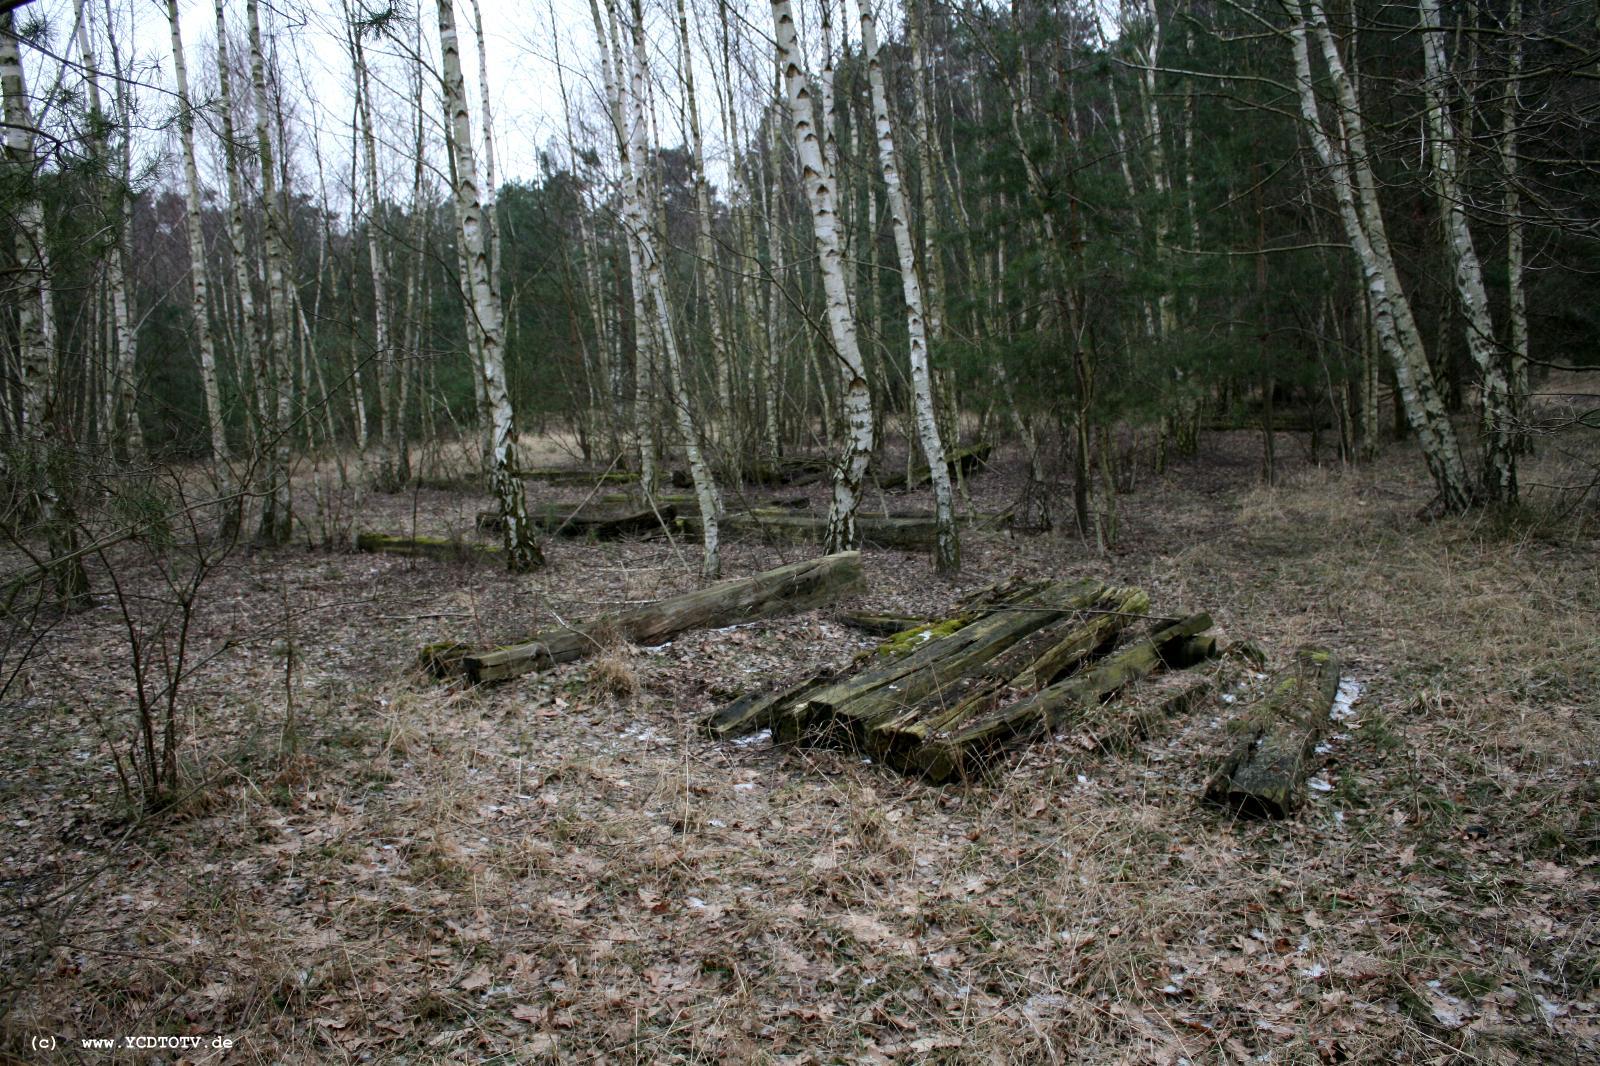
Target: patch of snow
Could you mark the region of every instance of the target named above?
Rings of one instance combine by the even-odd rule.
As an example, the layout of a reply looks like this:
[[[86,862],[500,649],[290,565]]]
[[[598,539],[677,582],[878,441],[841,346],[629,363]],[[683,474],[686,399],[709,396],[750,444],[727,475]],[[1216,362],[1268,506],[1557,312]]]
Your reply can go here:
[[[1316,791],[1325,793],[1333,791],[1334,785],[1321,776],[1310,778],[1307,783],[1310,788]]]
[[[749,747],[766,743],[772,739],[772,733],[770,729],[764,729],[756,733],[733,739],[730,743],[740,747]]]
[[[1335,721],[1343,722],[1355,718],[1354,704],[1359,700],[1363,687],[1360,682],[1353,678],[1346,677],[1340,680],[1329,717]]]

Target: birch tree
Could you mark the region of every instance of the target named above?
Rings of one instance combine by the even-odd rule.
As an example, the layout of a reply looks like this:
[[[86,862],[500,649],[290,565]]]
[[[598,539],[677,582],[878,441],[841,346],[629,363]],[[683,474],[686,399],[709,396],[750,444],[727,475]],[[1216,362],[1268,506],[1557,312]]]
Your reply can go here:
[[[1379,208],[1356,93],[1316,0],[1307,0],[1308,13],[1299,0],[1292,0],[1290,35],[1301,115],[1312,147],[1330,179],[1341,219],[1365,283],[1377,338],[1393,367],[1407,420],[1418,438],[1425,460],[1446,511],[1459,511],[1470,505],[1473,496],[1454,429],[1446,414],[1407,299],[1399,281]],[[1316,33],[1336,91],[1336,140],[1330,135],[1321,117],[1310,65],[1308,24]]]
[[[89,605],[89,583],[78,546],[71,505],[59,482],[65,456],[58,456],[57,369],[58,336],[52,290],[52,275],[43,208],[37,190],[40,165],[35,138],[36,127],[12,12],[0,13],[0,93],[3,97],[5,162],[19,191],[14,239],[18,295],[16,312],[20,398],[18,431],[21,486],[32,494],[46,539],[50,572],[60,603],[70,609]]]
[[[795,25],[789,0],[772,0],[776,53],[783,80],[801,180],[810,206],[815,247],[825,295],[829,331],[839,368],[844,445],[833,476],[833,495],[824,548],[829,553],[856,548],[860,542],[856,521],[861,492],[874,444],[872,403],[850,300],[833,175],[818,134],[812,94],[801,67]]]
[[[953,574],[960,569],[960,554],[955,522],[951,481],[935,415],[930,374],[922,292],[894,140],[881,54],[878,47],[874,20],[869,10],[863,10],[861,17],[863,48],[867,60],[880,165],[887,192],[887,201],[899,260],[905,304],[917,432],[925,456],[930,466],[936,509],[935,567],[940,574]]]
[[[191,311],[200,366],[212,457],[222,483],[223,494],[231,493],[231,479],[227,471],[228,452],[225,421],[221,406],[215,345],[211,328],[209,306],[209,272],[202,222],[201,190],[194,133],[194,112],[188,88],[188,76],[177,0],[168,0],[166,4],[173,56],[175,88],[178,100],[178,124],[183,163],[187,234],[190,258]]]
[[[454,192],[472,309],[480,350],[477,368],[491,424],[485,463],[500,509],[508,567],[514,572],[522,572],[543,564],[543,558],[527,516],[523,484],[515,468],[517,432],[506,384],[500,297],[492,285],[489,251],[486,246],[474,148],[452,0],[436,0],[442,63],[442,96],[446,122],[451,129],[455,177]]]
[[[266,415],[261,444],[269,451],[268,484],[263,502],[258,539],[267,544],[286,544],[292,534],[292,512],[289,477],[291,442],[288,432],[293,383],[290,356],[292,307],[290,301],[286,241],[287,224],[270,124],[270,112],[258,0],[245,0],[257,150],[263,207],[263,226],[269,298],[265,310],[271,337],[258,367],[257,388],[265,391],[271,385],[271,397],[261,405]]]
[[[1452,75],[1444,50],[1445,41],[1437,0],[1419,0],[1424,58],[1426,106],[1449,260],[1452,265],[1458,305],[1463,317],[1468,349],[1481,378],[1484,436],[1484,469],[1482,487],[1485,502],[1514,504],[1518,497],[1516,457],[1510,441],[1515,421],[1506,366],[1498,348],[1481,267],[1467,218],[1459,172],[1456,130],[1446,94]]]

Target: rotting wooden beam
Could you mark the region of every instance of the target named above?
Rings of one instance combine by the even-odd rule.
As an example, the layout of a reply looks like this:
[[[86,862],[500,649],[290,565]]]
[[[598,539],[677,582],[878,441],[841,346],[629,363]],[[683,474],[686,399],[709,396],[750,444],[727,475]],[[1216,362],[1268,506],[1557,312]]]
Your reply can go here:
[[[1248,707],[1230,727],[1238,733],[1238,740],[1206,784],[1204,800],[1248,817],[1286,818],[1303,803],[1305,782],[1310,773],[1316,746],[1326,729],[1339,683],[1340,663],[1335,654],[1325,649],[1308,646],[1300,649],[1291,667],[1271,680],[1266,695]]]
[[[453,661],[471,682],[480,683],[503,680],[585,657],[601,647],[605,640],[619,638],[643,644],[658,644],[690,629],[728,625],[815,608],[859,587],[863,581],[860,553],[852,551],[801,561],[747,577],[729,579],[680,595],[602,615],[585,623],[544,631],[516,644],[466,654]]]

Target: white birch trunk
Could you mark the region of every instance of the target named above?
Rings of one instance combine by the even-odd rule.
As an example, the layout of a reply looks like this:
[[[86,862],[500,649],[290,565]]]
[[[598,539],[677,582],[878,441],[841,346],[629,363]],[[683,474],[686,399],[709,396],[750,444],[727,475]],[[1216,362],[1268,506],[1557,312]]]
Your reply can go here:
[[[258,376],[258,388],[271,381],[275,399],[263,406],[269,412],[262,445],[270,450],[269,484],[263,506],[259,535],[263,543],[285,544],[293,533],[289,478],[290,442],[287,424],[293,384],[290,362],[291,310],[288,292],[284,217],[270,127],[270,113],[257,0],[245,0],[255,114],[255,126],[265,224],[264,233],[268,280],[268,304],[266,312],[270,325],[270,340]]]
[[[925,53],[926,20],[930,7],[929,0],[919,0],[907,10],[907,26],[911,49],[911,68],[917,160],[921,177],[920,194],[922,217],[922,248],[926,282],[927,337],[934,343],[942,341],[944,334],[946,284],[941,253],[936,243],[935,223],[939,217],[937,203],[938,161],[933,149],[935,139],[929,99]]]
[[[374,317],[374,341],[381,406],[379,422],[381,450],[377,477],[382,488],[390,489],[398,486],[397,447],[389,384],[394,379],[399,351],[394,343],[389,301],[389,272],[382,244],[378,218],[381,206],[380,189],[369,70],[358,27],[349,26],[351,53],[357,92],[357,106],[363,155],[369,264],[373,289]],[[358,413],[358,446],[365,448],[365,413]]]
[[[1380,213],[1355,91],[1315,0],[1310,0],[1310,21],[1318,36],[1336,89],[1341,140],[1336,146],[1322,124],[1312,81],[1306,20],[1297,3],[1291,10],[1296,17],[1290,31],[1301,111],[1313,148],[1330,175],[1340,215],[1362,272],[1372,309],[1373,328],[1394,369],[1408,423],[1417,434],[1424,458],[1447,511],[1460,511],[1471,504],[1472,495],[1455,432],[1445,412],[1409,304],[1400,285]]]
[[[514,467],[517,433],[506,384],[500,299],[492,284],[471,127],[460,57],[460,49],[451,0],[438,0],[437,6],[442,60],[442,83],[445,120],[452,127],[456,183],[454,191],[467,270],[473,315],[481,349],[479,365],[485,399],[491,420],[486,466],[500,507],[508,565],[513,572],[526,571],[544,562],[527,516],[523,484]]]
[[[239,381],[244,389],[247,376],[254,378],[247,400],[247,437],[258,444],[264,440],[263,409],[266,384],[259,376],[261,352],[266,346],[255,302],[245,223],[245,200],[235,132],[232,90],[232,76],[223,0],[216,0],[214,7],[216,27],[220,132],[229,192],[229,238],[235,288],[240,307],[241,320],[235,363]]]
[[[21,193],[14,209],[17,225],[13,235],[21,299],[16,301],[21,395],[19,441],[34,461],[27,463],[25,488],[34,493],[47,546],[54,584],[63,606],[74,608],[89,605],[89,581],[80,555],[71,508],[56,479],[61,465],[51,461],[50,450],[59,445],[54,412],[57,338],[44,213],[35,189],[39,167],[26,80],[12,11],[0,14],[0,92],[3,96],[5,160]]]
[[[800,67],[795,27],[789,0],[774,0],[772,5],[777,57],[782,71],[801,176],[811,209],[814,237],[825,294],[830,332],[843,386],[841,400],[845,438],[843,452],[834,474],[832,503],[824,549],[828,553],[855,549],[860,542],[855,517],[874,442],[871,399],[850,304],[847,274],[843,260],[835,188],[818,134],[810,90]]]
[[[224,418],[221,407],[216,365],[215,345],[209,318],[209,275],[202,223],[201,189],[198,171],[194,132],[194,114],[188,90],[187,68],[181,34],[177,0],[166,0],[174,62],[174,73],[179,111],[179,129],[184,168],[186,216],[190,257],[191,304],[213,459],[223,480],[223,492],[228,493],[230,484],[226,464],[228,456]]]
[[[1459,307],[1463,316],[1468,349],[1481,378],[1484,431],[1484,470],[1482,486],[1485,500],[1492,503],[1514,504],[1518,497],[1516,458],[1510,442],[1515,419],[1506,364],[1498,350],[1485,284],[1465,209],[1458,166],[1456,132],[1445,91],[1452,72],[1444,52],[1444,38],[1437,0],[1419,0],[1422,31],[1428,122],[1432,134],[1439,196]]]
[[[923,297],[917,271],[915,253],[896,153],[884,75],[872,15],[864,9],[861,16],[864,53],[867,59],[880,164],[887,191],[886,197],[899,259],[906,310],[916,425],[924,454],[929,464],[936,505],[935,567],[940,574],[952,574],[960,570],[960,553],[955,521],[951,481],[935,415],[923,312]]]
[[[721,508],[716,482],[700,446],[699,433],[677,343],[663,268],[656,242],[656,221],[649,216],[650,197],[642,161],[650,150],[648,114],[644,110],[647,74],[641,5],[634,0],[631,13],[632,54],[630,58],[628,87],[622,94],[622,118],[627,135],[619,143],[623,174],[624,220],[643,275],[646,307],[665,364],[667,402],[671,405],[684,446],[701,513],[703,537],[702,578],[714,579],[720,576],[719,516]]]
[[[1522,0],[1511,0],[1508,27],[1510,53],[1502,106],[1502,136],[1499,145],[1504,193],[1504,211],[1506,219],[1507,297],[1508,336],[1511,374],[1511,406],[1516,422],[1512,445],[1516,450],[1525,452],[1528,447],[1526,417],[1529,386],[1528,375],[1529,337],[1524,271],[1524,230],[1521,212],[1517,149],[1517,128],[1520,117],[1520,83],[1522,75],[1524,48],[1522,33]]]
[[[696,272],[701,292],[708,311],[714,383],[722,416],[731,425],[736,413],[731,381],[730,358],[721,294],[721,286],[712,230],[711,199],[705,169],[702,133],[693,75],[693,61],[685,0],[676,0],[680,49],[680,70],[689,121],[691,181],[695,191],[697,214],[696,245]]]

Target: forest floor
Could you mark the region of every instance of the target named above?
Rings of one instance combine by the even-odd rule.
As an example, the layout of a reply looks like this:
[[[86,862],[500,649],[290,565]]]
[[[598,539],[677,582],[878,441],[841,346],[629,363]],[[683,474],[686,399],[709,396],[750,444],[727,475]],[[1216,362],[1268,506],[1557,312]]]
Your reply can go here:
[[[1206,607],[1230,636],[1255,640],[1280,664],[1305,640],[1332,646],[1363,689],[1300,816],[1277,824],[1237,821],[1196,801],[1236,703],[1213,699],[1129,751],[1106,757],[1063,737],[1031,748],[990,783],[931,788],[839,751],[709,742],[695,732],[700,716],[740,691],[844,662],[867,642],[820,610],[638,648],[475,691],[437,685],[411,670],[418,646],[443,639],[506,642],[549,624],[694,586],[694,543],[547,541],[548,569],[512,578],[488,565],[292,549],[236,555],[209,580],[197,604],[194,672],[181,697],[193,794],[162,818],[130,822],[106,739],[125,735],[132,701],[126,635],[106,603],[50,628],[0,715],[0,935],[4,1058],[20,1061],[365,1062],[1572,1062],[1600,1060],[1600,545],[1594,511],[1560,518],[1551,495],[1517,518],[1417,519],[1429,491],[1413,448],[1400,443],[1367,468],[1312,467],[1302,437],[1279,438],[1280,485],[1260,486],[1257,435],[1218,434],[1119,501],[1120,543],[1106,556],[1069,534],[968,533],[958,582],[936,581],[924,556],[868,549],[866,592],[841,605],[937,615],[961,594],[1015,573],[1142,585],[1158,611]],[[387,531],[470,532],[481,495],[424,490],[364,500],[360,525]],[[1018,496],[1022,461],[1009,447],[969,487],[976,510],[999,511]],[[199,1035],[190,1052],[82,1051],[80,1039]],[[725,552],[730,577],[802,557],[805,550],[737,542]],[[1527,465],[1528,484],[1570,481],[1580,472],[1553,446]],[[297,724],[296,755],[279,755],[289,695]],[[571,500],[584,493],[543,485],[535,498]],[[126,582],[155,581],[130,561]]]

